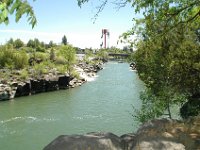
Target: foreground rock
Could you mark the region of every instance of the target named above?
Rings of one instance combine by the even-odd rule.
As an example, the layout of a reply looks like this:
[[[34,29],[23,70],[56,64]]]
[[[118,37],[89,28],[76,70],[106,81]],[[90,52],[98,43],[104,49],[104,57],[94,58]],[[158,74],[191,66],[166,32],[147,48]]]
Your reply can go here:
[[[73,135],[69,136],[65,135],[62,135],[58,137],[52,142],[43,149],[46,150],[107,150],[111,149],[116,150],[120,150],[124,149],[123,146],[123,144],[121,144],[121,139],[117,136],[111,133],[88,133],[90,134],[82,135]]]
[[[142,125],[135,134],[125,134],[120,137],[111,133],[91,133],[84,135],[63,135],[58,137],[42,150],[200,150],[200,116],[195,118],[191,118],[186,121],[181,121],[165,119],[161,119],[153,120]]]

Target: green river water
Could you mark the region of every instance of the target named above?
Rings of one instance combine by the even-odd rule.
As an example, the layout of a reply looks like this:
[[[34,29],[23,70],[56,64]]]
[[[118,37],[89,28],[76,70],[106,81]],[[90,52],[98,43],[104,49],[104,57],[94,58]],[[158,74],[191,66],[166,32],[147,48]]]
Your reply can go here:
[[[0,150],[40,150],[55,138],[60,135],[67,134],[82,134],[95,131],[110,132],[119,135],[136,131],[138,125],[133,119],[131,115],[133,113],[132,106],[139,107],[141,103],[139,99],[139,92],[144,89],[143,83],[139,79],[136,72],[130,71],[128,63],[109,62],[104,65],[104,69],[98,73],[98,77],[94,81],[88,82],[81,86],[76,88],[46,93],[25,97],[17,98],[13,100],[9,101],[0,102]]]

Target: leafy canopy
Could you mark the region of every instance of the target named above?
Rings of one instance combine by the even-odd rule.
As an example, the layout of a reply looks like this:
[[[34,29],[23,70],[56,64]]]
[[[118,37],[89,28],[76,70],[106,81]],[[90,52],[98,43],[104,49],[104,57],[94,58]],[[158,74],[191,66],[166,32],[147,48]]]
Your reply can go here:
[[[26,14],[28,18],[27,20],[32,27],[32,28],[36,25],[37,21],[36,17],[32,8],[28,2],[27,0],[1,0],[0,3],[0,24],[3,23],[8,24],[9,22],[9,15],[14,15],[15,13],[15,21],[18,22],[21,18],[22,16]]]

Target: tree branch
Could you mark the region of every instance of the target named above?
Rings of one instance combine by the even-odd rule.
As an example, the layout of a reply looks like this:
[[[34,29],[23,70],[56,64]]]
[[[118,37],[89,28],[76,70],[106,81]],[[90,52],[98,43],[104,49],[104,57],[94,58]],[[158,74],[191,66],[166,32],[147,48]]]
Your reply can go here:
[[[101,13],[105,7],[108,1],[109,0],[104,0],[100,6],[96,7],[97,8],[97,12],[94,16],[93,19],[94,20],[93,23],[95,23],[97,19],[97,18],[99,15],[99,13]]]

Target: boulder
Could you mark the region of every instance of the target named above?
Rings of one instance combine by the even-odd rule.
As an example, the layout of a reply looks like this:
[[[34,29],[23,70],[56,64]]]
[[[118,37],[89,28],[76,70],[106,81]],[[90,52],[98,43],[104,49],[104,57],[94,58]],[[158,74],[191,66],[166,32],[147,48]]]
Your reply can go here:
[[[3,91],[1,92],[0,93],[0,101],[3,100],[9,100],[10,98],[10,96],[8,92],[7,91]]]
[[[84,135],[63,135],[58,137],[45,147],[43,150],[200,150],[200,117],[194,117],[196,118],[191,118],[185,121],[172,120],[168,119],[156,119],[148,122],[144,124],[140,127],[136,133],[125,134],[119,137],[111,133],[91,133]]]
[[[31,94],[35,94],[45,92],[45,80],[41,79],[42,80],[33,80],[29,81],[31,82]]]
[[[193,118],[193,119],[185,121],[172,120],[168,119],[156,119],[148,122],[142,125],[138,130],[135,137],[134,148],[132,149],[139,149],[144,150],[148,149],[155,150],[195,150],[200,149],[200,118]]]
[[[58,85],[59,89],[67,89],[69,87],[69,83],[71,79],[70,78],[69,76],[60,76],[58,80]]]
[[[49,92],[47,91],[53,91],[58,90],[59,86],[58,88],[58,81],[52,81],[48,80],[50,81],[45,81],[45,91]]]
[[[43,149],[44,150],[123,150],[124,148],[124,144],[121,139],[117,136],[111,133],[97,133],[93,132],[95,133],[89,133],[85,135],[62,135],[58,137]]]
[[[28,96],[30,94],[31,90],[30,87],[31,89],[30,85],[31,84],[27,82],[25,83],[20,83],[17,85],[16,94],[15,92],[15,97],[26,96]]]
[[[136,134],[132,133],[128,133],[130,134],[125,134],[121,136],[120,137],[122,141],[123,144],[124,142],[124,149],[127,150],[132,150],[135,145],[135,141],[137,140],[135,140]]]
[[[12,89],[10,85],[6,84],[0,84],[0,100],[8,100],[14,97],[15,93],[14,89]]]

